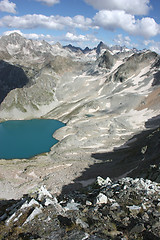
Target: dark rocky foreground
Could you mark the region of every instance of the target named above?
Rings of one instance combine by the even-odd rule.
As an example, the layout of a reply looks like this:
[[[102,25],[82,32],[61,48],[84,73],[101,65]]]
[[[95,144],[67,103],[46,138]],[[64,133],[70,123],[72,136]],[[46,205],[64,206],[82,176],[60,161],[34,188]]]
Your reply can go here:
[[[141,178],[125,178],[112,182],[109,178],[105,179],[98,177],[95,183],[78,191],[56,197],[51,195],[43,185],[36,193],[29,194],[17,201],[13,200],[7,201],[1,201],[0,214],[0,240],[9,240],[50,239],[61,240],[59,239],[70,240],[86,240],[121,239],[125,240],[132,239],[156,240],[160,239],[160,184],[149,180],[145,180]]]

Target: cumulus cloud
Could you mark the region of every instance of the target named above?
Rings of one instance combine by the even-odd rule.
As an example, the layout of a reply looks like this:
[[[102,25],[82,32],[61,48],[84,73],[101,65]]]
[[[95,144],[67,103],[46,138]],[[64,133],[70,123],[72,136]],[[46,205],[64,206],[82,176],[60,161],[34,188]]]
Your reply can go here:
[[[156,36],[156,35],[160,33],[160,25],[156,23],[154,19],[149,17],[145,17],[147,18],[142,18],[141,20],[137,20],[135,24],[135,28],[133,34],[137,35],[141,35],[147,38]]]
[[[13,16],[9,15],[4,17],[0,19],[0,26],[5,27],[19,29],[26,29],[45,28],[57,30],[62,30],[67,29],[67,31],[73,32],[73,29],[78,28],[82,30],[95,29],[103,28],[107,30],[114,31],[117,29],[121,29],[128,33],[128,34],[135,35],[143,36],[144,38],[148,38],[156,36],[160,33],[160,25],[156,23],[154,19],[150,17],[144,17],[141,19],[136,19],[134,15],[127,13],[123,10],[102,10],[97,12],[93,19],[89,18],[85,18],[85,17],[81,15],[77,15],[73,17],[65,16],[67,17],[56,15],[47,16],[40,14],[29,14],[22,16]]]
[[[1,1],[0,2],[0,11],[4,12],[13,13],[15,14],[16,12],[16,4],[12,2],[9,2],[9,0],[3,0]]]
[[[60,3],[60,0],[36,0],[37,2],[41,2],[49,6],[52,6],[56,4]]]
[[[80,35],[82,34],[78,35],[74,34],[69,32],[68,31],[63,39],[63,41],[74,42],[87,42],[91,41],[94,42],[98,42],[101,40],[97,39],[94,35],[89,34],[85,35]]]
[[[112,11],[106,10],[100,10],[94,17],[94,23],[96,26],[104,28],[104,29],[113,31],[119,28],[122,29],[130,34],[135,35],[144,36],[142,37],[149,38],[155,36],[160,33],[160,25],[156,23],[154,19],[149,17],[142,18],[140,21],[140,19],[136,20],[134,16],[125,12],[126,11],[116,10]]]
[[[97,26],[102,27],[107,30],[111,30],[112,31],[118,28],[125,28],[123,27],[130,29],[134,21],[135,21],[134,16],[127,14],[123,11],[115,10],[116,11],[102,10],[97,13],[94,18],[94,21]]]
[[[116,42],[114,43],[121,46],[125,45],[126,46],[131,46],[132,44],[131,45],[131,40],[129,36],[123,36],[122,34],[118,34],[114,40],[112,41]]]
[[[149,6],[150,0],[111,0],[84,0],[86,3],[92,6],[96,9],[101,10],[123,10],[128,13],[135,15],[146,15],[151,7]]]
[[[92,24],[92,20],[89,18],[85,18],[84,16],[78,15],[72,18],[70,17],[65,17],[57,15],[55,17],[54,15],[48,16],[43,15],[39,14],[32,14],[34,15],[27,14],[29,15],[19,16],[6,16],[0,19],[0,25],[3,26],[11,28],[30,29],[41,27],[42,28],[46,28],[58,30],[62,30],[66,27],[73,28],[79,28],[85,30],[87,30]]]
[[[157,52],[159,55],[160,53],[160,42],[157,42],[153,40],[145,40],[144,43],[145,46],[152,51]]]

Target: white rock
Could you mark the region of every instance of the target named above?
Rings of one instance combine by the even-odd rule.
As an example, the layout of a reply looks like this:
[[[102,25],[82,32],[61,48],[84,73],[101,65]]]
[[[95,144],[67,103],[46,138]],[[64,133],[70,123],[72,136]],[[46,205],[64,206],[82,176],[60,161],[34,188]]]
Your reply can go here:
[[[21,206],[21,209],[27,208],[32,206],[35,205],[40,206],[40,204],[34,199],[33,199],[29,202],[30,203],[26,202]]]
[[[143,210],[147,210],[146,206],[144,206],[146,205],[142,203],[142,206]]]
[[[41,188],[39,190],[39,194],[38,199],[40,200],[44,197],[42,196],[47,196],[51,198],[52,198],[52,196],[46,188],[45,186],[41,186]]]
[[[28,222],[29,222],[35,218],[35,216],[40,215],[38,214],[42,213],[42,207],[36,207],[30,215],[26,220],[23,225],[27,223]]]
[[[56,198],[52,199],[52,200],[49,198],[48,197],[45,201],[44,205],[46,206],[51,205],[56,205],[58,202]]]
[[[22,215],[22,213],[20,213],[14,220],[14,222],[18,221],[18,220]]]
[[[66,207],[63,208],[67,211],[72,210],[79,210],[78,206],[81,204],[75,203],[75,202],[72,198],[71,202],[67,203]]]
[[[16,213],[15,213],[12,215],[11,216],[8,220],[7,218],[6,225],[9,225],[10,221],[16,216]]]
[[[131,206],[127,206],[127,209],[128,207],[131,212],[134,211],[138,211],[138,213],[141,209],[141,207],[139,206],[133,205]]]
[[[78,218],[77,220],[76,218],[76,222],[77,226],[78,224],[83,228],[85,229],[89,227],[89,225],[85,222]]]
[[[87,200],[86,203],[87,206],[91,206],[92,204],[93,203]]]
[[[116,202],[111,205],[111,209],[116,209],[120,207],[120,205]]]
[[[110,178],[108,177],[105,179],[101,178],[103,177],[98,176],[97,178],[97,182],[99,186],[110,185],[112,182]]]
[[[90,235],[87,233],[85,233],[85,236],[81,239],[83,240],[87,240],[88,239]]]
[[[96,200],[96,204],[105,204],[109,201],[108,200],[107,196],[102,193],[101,193],[97,196]]]
[[[115,199],[109,198],[108,197],[108,201],[111,203],[115,203],[117,201]]]
[[[126,206],[131,210],[140,210],[141,208],[141,207],[134,205],[132,206]]]

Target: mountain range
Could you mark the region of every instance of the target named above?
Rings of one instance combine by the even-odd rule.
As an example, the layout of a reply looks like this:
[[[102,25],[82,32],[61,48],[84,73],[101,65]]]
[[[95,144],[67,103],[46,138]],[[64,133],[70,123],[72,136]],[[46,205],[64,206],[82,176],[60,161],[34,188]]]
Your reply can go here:
[[[60,141],[52,147],[50,152],[43,155],[36,155],[28,164],[33,166],[27,171],[22,170],[26,167],[26,160],[24,160],[24,166],[22,159],[19,171],[11,164],[15,161],[19,164],[19,159],[9,163],[1,159],[2,167],[2,179],[4,178],[7,183],[8,188],[18,189],[14,192],[18,196],[22,194],[21,182],[27,187],[24,192],[32,188],[41,182],[40,173],[44,180],[46,175],[48,178],[44,181],[46,185],[51,187],[52,191],[55,191],[55,187],[51,186],[51,182],[55,178],[47,167],[45,171],[41,169],[43,160],[49,164],[69,164],[72,174],[66,173],[65,183],[68,184],[75,179],[74,172],[79,176],[84,172],[84,178],[80,180],[95,178],[98,174],[102,173],[103,177],[107,175],[115,178],[133,173],[137,176],[142,173],[142,166],[144,166],[143,172],[148,176],[147,172],[150,165],[154,165],[159,166],[159,148],[160,82],[160,58],[157,53],[147,50],[128,49],[127,47],[115,46],[109,47],[101,41],[96,48],[90,49],[87,47],[83,49],[70,45],[62,47],[59,43],[52,45],[44,41],[30,40],[23,37],[17,33],[12,34],[0,37],[0,121],[13,120],[20,120],[37,118],[58,119],[67,125],[59,130],[53,136]],[[145,140],[150,138],[150,134],[153,134],[155,141],[157,145],[157,149],[152,158],[149,159],[149,155],[145,158],[147,151],[154,151],[154,146]],[[11,173],[6,179],[6,164],[10,164],[13,168],[13,176]],[[63,184],[59,178],[56,189],[61,189]],[[143,149],[150,149],[143,153]],[[159,179],[155,175],[151,178]],[[32,172],[38,177],[34,178]],[[93,167],[93,171],[88,170]],[[34,184],[30,180],[34,179]],[[77,185],[81,181],[77,180]],[[150,148],[146,146],[150,144]],[[36,160],[36,168],[34,166]]]
[[[38,118],[59,120],[65,123],[65,127],[58,129],[53,136],[60,141],[52,147],[49,152],[41,154],[29,159],[0,159],[0,239],[4,240],[55,239],[99,240],[110,239],[115,240],[122,239],[160,240],[159,214],[160,202],[160,81],[160,56],[155,52],[147,50],[128,49],[124,46],[114,46],[110,47],[101,42],[93,49],[87,48],[83,49],[71,45],[63,46],[58,43],[51,45],[44,41],[29,40],[16,33],[0,37],[0,121],[15,120],[22,120]]]

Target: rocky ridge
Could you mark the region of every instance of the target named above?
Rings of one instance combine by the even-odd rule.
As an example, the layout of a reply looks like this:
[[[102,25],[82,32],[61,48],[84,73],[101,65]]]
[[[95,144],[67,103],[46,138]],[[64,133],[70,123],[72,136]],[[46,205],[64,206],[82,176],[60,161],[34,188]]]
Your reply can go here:
[[[143,179],[123,178],[114,182],[109,178],[104,179],[100,177],[98,177],[95,183],[78,191],[58,196],[53,196],[43,185],[37,192],[24,196],[20,200],[14,201],[1,201],[0,222],[0,237],[2,240],[43,239],[56,239],[92,240],[115,239],[115,240],[122,239],[141,239],[148,240],[153,239],[158,240],[160,237],[160,226],[159,222],[160,212],[160,186],[158,183]]]

